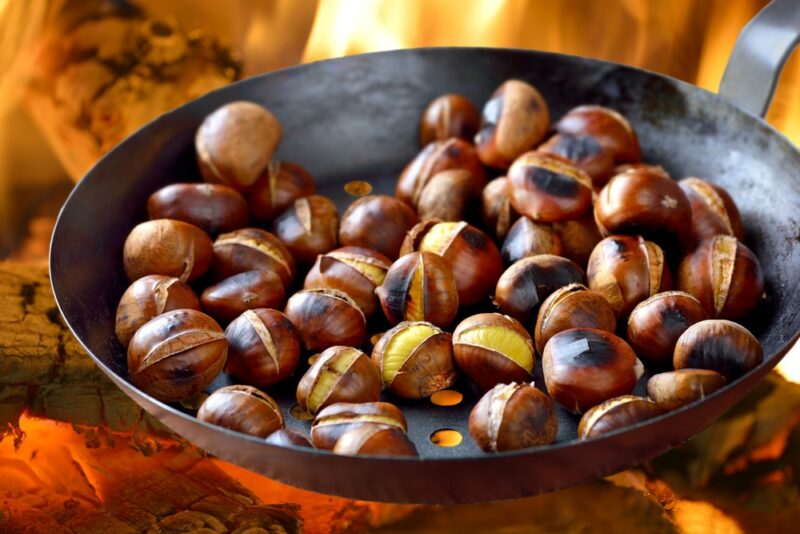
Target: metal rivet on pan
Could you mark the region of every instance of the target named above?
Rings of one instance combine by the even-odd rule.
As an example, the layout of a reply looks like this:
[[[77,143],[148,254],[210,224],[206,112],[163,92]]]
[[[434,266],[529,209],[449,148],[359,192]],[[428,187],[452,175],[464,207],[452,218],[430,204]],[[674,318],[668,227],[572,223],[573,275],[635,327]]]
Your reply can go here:
[[[452,429],[441,429],[432,433],[430,437],[431,442],[440,447],[453,447],[457,446],[462,442],[463,438],[460,432]]]
[[[345,184],[344,189],[348,194],[355,196],[361,196],[369,194],[373,188],[371,184],[367,182],[363,181],[352,181]]]
[[[306,421],[314,419],[314,416],[310,413],[306,411],[297,404],[292,406],[289,413],[294,418],[301,421]]]
[[[463,399],[463,394],[457,391],[451,390],[443,390],[435,393],[429,398],[434,405],[441,406],[454,406],[459,404]]]

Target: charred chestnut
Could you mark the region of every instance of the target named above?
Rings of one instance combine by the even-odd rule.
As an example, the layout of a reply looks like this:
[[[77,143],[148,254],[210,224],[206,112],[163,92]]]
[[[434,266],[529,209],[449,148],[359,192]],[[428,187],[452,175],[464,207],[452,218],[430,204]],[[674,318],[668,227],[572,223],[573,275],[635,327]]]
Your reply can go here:
[[[578,439],[588,439],[602,435],[612,431],[632,425],[659,415],[664,411],[660,405],[648,399],[632,395],[625,395],[607,400],[600,404],[589,409],[582,417],[579,423],[578,430]]]
[[[471,435],[480,448],[487,452],[497,452],[521,449],[550,444],[555,440],[558,427],[558,421],[554,407],[549,397],[530,384],[509,383],[497,385],[483,395],[471,412],[469,420],[469,427]]]
[[[477,132],[480,124],[480,115],[477,109],[468,98],[461,94],[443,94],[430,102],[423,113],[420,126],[420,143],[424,146],[434,141],[445,141],[450,138],[455,137],[470,141]]]
[[[458,325],[453,334],[453,354],[458,368],[485,392],[500,383],[523,382],[531,380],[535,362],[532,340],[526,329],[517,321],[510,317],[495,313],[482,313],[467,318]]]
[[[168,312],[151,319],[137,330],[128,346],[127,359],[129,374],[134,385],[149,395],[166,402],[174,402],[188,399],[199,393],[214,380],[223,368],[226,360],[228,347],[224,332],[212,318],[196,310],[181,309]]]
[[[711,238],[717,235],[732,235],[740,241],[744,239],[744,230],[738,209],[732,198],[724,188],[715,184],[693,177],[681,179],[678,183],[690,202],[692,217],[691,222],[692,234],[696,242]]]
[[[268,435],[265,442],[272,445],[287,447],[285,446],[294,446],[312,448],[313,446],[307,437],[299,431],[287,428],[282,428]]]
[[[648,396],[666,410],[671,410],[703,398],[707,395],[725,386],[725,378],[715,371],[703,369],[680,369],[674,371],[661,373],[654,375],[648,380],[647,387]]]
[[[472,210],[477,201],[482,185],[468,171],[461,169],[453,169],[440,172],[433,176],[423,188],[417,204],[417,211],[420,218],[425,219],[437,218],[444,221],[458,221],[464,219]]]
[[[443,222],[436,220],[428,220],[418,224],[408,234],[401,249],[401,256],[414,251],[429,252],[440,255],[449,266],[455,280],[461,305],[472,305],[486,299],[497,281],[502,271],[502,259],[496,246],[488,236],[478,229],[464,222]]]
[[[275,272],[281,279],[285,287],[290,287],[295,275],[295,262],[288,250],[280,240],[272,234],[264,230],[256,228],[244,228],[219,236],[213,245],[214,259],[214,274],[217,281],[242,272],[257,270]]]
[[[416,456],[417,452],[414,445],[403,431],[393,426],[377,425],[364,425],[344,433],[338,440],[333,449],[334,454],[347,455],[370,455],[393,456]]]
[[[504,176],[490,181],[483,190],[482,195],[482,220],[486,228],[501,241],[505,238],[512,224],[520,216],[511,208],[508,196],[508,179]]]
[[[487,166],[503,169],[508,168],[515,159],[541,142],[546,134],[550,123],[549,111],[545,100],[536,88],[522,80],[508,80],[497,88],[483,108],[480,129],[475,138],[475,142],[480,160]]]
[[[402,398],[416,399],[428,397],[434,393],[451,386],[455,381],[456,375],[450,334],[427,322],[403,322],[384,333],[372,351],[372,360],[379,369],[385,386],[392,393]]]
[[[611,333],[595,329],[577,328],[560,332],[551,337],[544,349],[542,362],[544,377],[548,392],[554,401],[571,411],[580,413],[607,400],[617,396],[629,394],[644,371],[642,363],[625,341]]]
[[[506,263],[511,264],[525,257],[546,254],[558,256],[562,255],[562,245],[560,237],[551,225],[533,222],[526,217],[521,217],[511,227],[501,249],[501,256]]]
[[[572,109],[553,126],[559,134],[584,135],[592,136],[601,146],[611,151],[616,162],[638,162],[641,158],[641,154],[637,136],[628,121],[618,112],[606,107],[595,105],[583,105]]]
[[[709,318],[698,300],[687,293],[676,291],[669,291],[654,295],[637,305],[629,315],[627,330],[627,340],[638,355],[642,358],[655,361],[667,361],[671,359],[677,340],[691,325]]]
[[[342,245],[362,247],[374,250],[393,260],[397,258],[406,233],[418,222],[417,214],[404,202],[392,197],[384,195],[373,195],[362,197],[353,202],[346,210],[340,221],[339,240]]]
[[[247,203],[242,195],[233,188],[221,184],[195,183],[184,183],[165,186],[154,193],[148,198],[147,206],[149,219],[171,219],[183,221],[194,225],[213,235],[247,226],[249,219]]]
[[[539,309],[534,331],[535,346],[538,353],[542,354],[547,342],[554,335],[562,331],[574,328],[592,328],[612,332],[616,330],[616,316],[608,302],[598,293],[590,290],[582,284],[571,284],[560,288],[547,297]]]
[[[728,381],[732,381],[759,365],[763,360],[763,349],[759,341],[744,327],[731,321],[718,319],[711,319],[696,323],[690,327],[681,335],[676,344],[673,359],[673,364],[676,370],[685,368],[706,369],[716,371]]]
[[[247,271],[224,279],[204,290],[201,296],[203,310],[221,323],[228,323],[246,311],[258,308],[275,308],[282,307],[286,300],[284,286],[280,277],[272,271]]]
[[[427,321],[439,327],[448,327],[456,317],[459,306],[459,299],[455,280],[444,258],[430,252],[413,252],[403,256],[391,265],[382,285],[375,290],[387,319],[392,325],[404,321]]]
[[[590,176],[594,187],[598,187],[604,185],[613,173],[615,163],[613,152],[602,145],[591,135],[557,134],[551,137],[544,143],[537,148],[538,152],[559,156],[569,161]]]
[[[319,412],[312,423],[310,436],[315,447],[321,449],[332,450],[340,437],[345,433],[358,427],[372,425],[379,425],[395,427],[403,432],[407,432],[407,422],[402,412],[395,405],[385,402],[367,402],[365,403],[338,403],[330,405]]]
[[[281,381],[292,375],[298,365],[301,348],[299,338],[293,325],[284,314],[276,310],[263,308],[246,311],[230,323],[225,331],[229,346],[228,357],[225,370],[241,381],[253,386],[265,388]]]
[[[286,161],[274,161],[269,164],[246,194],[250,212],[254,218],[263,221],[270,221],[290,207],[299,198],[314,195],[316,188],[313,178],[303,166]]]
[[[325,407],[337,403],[347,402],[352,403],[374,402],[379,400],[382,385],[379,371],[366,354],[354,347],[334,346],[323,351],[301,379],[297,387],[296,395],[299,406],[311,414],[316,414]]]
[[[133,281],[144,276],[154,274],[176,277],[185,282],[194,281],[209,270],[212,260],[212,244],[208,235],[196,226],[180,221],[168,219],[159,219],[138,224],[126,238],[123,251],[124,268],[129,280]]]
[[[284,421],[280,408],[274,400],[267,394],[251,386],[245,385],[231,385],[215,390],[203,403],[198,410],[197,418],[202,421],[236,431],[263,438],[284,427]]]
[[[150,275],[138,279],[130,285],[121,298],[116,313],[115,332],[118,339],[123,346],[127,346],[137,329],[153,318],[166,312],[178,309],[200,309],[200,302],[190,287],[177,278],[160,275]]]
[[[562,244],[563,256],[570,259],[581,266],[586,266],[589,258],[596,245],[603,239],[595,221],[592,213],[588,213],[587,215],[579,219],[554,223],[553,227],[558,234]]]
[[[764,292],[764,276],[758,259],[750,249],[732,236],[718,235],[701,243],[681,261],[678,271],[677,282],[678,288],[691,294],[698,299],[709,316],[727,319],[737,319],[745,316],[753,310],[759,302]]]
[[[335,204],[327,197],[312,195],[313,196],[298,198],[289,208],[276,218],[273,224],[273,232],[284,244],[298,263],[309,265],[313,263],[318,255],[328,252],[337,247],[338,241],[338,214]]]
[[[336,289],[314,288],[297,292],[288,300],[285,311],[286,315],[295,327],[305,349],[311,351],[318,351],[336,345],[360,346],[366,338],[366,318],[357,304],[347,293]]]

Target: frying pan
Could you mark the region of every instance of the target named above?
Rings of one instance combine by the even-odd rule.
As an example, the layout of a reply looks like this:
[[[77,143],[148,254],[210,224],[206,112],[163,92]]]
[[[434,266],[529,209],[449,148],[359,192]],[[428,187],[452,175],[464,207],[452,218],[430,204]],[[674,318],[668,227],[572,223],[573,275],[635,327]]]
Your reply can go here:
[[[78,183],[61,211],[53,236],[50,261],[53,290],[61,313],[90,356],[123,391],[172,430],[216,456],[278,480],[315,491],[374,501],[433,503],[476,502],[520,497],[561,488],[637,465],[688,439],[719,417],[770,371],[793,344],[800,329],[800,213],[800,155],[794,146],[759,118],[768,105],[778,72],[800,29],[800,8],[796,1],[782,0],[767,6],[741,35],[724,80],[721,97],[668,77],[603,61],[532,51],[468,48],[415,49],[363,55],[305,65],[256,77],[217,90],[158,118],[113,149]],[[179,406],[162,403],[133,387],[127,374],[124,351],[114,336],[115,308],[127,284],[120,255],[125,237],[135,224],[145,219],[145,202],[151,193],[168,183],[199,179],[193,147],[194,132],[207,114],[231,100],[251,100],[264,104],[278,116],[286,132],[277,157],[303,163],[317,179],[319,191],[335,200],[341,210],[353,199],[343,192],[343,183],[357,179],[369,180],[378,192],[391,193],[400,168],[419,151],[417,129],[419,115],[431,98],[447,92],[461,92],[477,103],[485,102],[497,85],[511,77],[530,81],[543,93],[555,118],[578,104],[593,103],[615,107],[628,118],[639,135],[645,161],[662,164],[674,176],[702,175],[727,188],[737,201],[748,232],[747,241],[762,260],[768,286],[766,299],[748,326],[756,332],[765,349],[766,361],[743,377],[703,400],[648,421],[588,441],[576,441],[576,417],[560,412],[558,441],[551,446],[489,455],[479,451],[468,435],[467,418],[477,393],[461,383],[466,400],[455,407],[437,407],[426,401],[401,403],[420,458],[347,457],[305,448],[270,446],[262,440],[199,422]],[[290,427],[308,429],[308,424],[287,415],[294,402],[292,385],[269,391],[280,401]],[[438,447],[430,441],[431,432],[443,428],[458,430],[465,438],[457,447]],[[213,387],[226,383],[223,375]]]

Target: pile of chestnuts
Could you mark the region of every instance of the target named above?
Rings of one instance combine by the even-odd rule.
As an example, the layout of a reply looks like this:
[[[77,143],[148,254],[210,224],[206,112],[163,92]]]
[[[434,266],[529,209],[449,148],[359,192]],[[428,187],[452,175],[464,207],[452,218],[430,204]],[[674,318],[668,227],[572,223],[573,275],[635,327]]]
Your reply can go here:
[[[580,417],[578,437],[586,440],[702,399],[760,364],[764,355],[758,340],[737,321],[747,317],[764,297],[764,277],[756,255],[745,245],[740,215],[731,196],[717,184],[694,177],[674,181],[662,167],[643,162],[636,132],[619,112],[595,104],[575,107],[553,124],[545,99],[531,83],[510,79],[493,92],[481,113],[464,95],[448,94],[436,98],[423,113],[418,133],[423,147],[398,176],[395,196],[369,195],[358,198],[340,215],[333,201],[316,193],[315,181],[303,166],[273,157],[284,131],[272,112],[252,102],[232,102],[211,113],[197,130],[195,145],[201,183],[172,184],[153,193],[146,206],[149,219],[132,229],[123,247],[124,270],[131,282],[117,308],[116,335],[126,349],[130,379],[139,389],[164,402],[198,399],[222,371],[239,383],[207,394],[196,415],[201,421],[263,438],[274,445],[313,447],[341,454],[417,455],[403,412],[391,399],[423,399],[460,383],[481,393],[468,420],[475,444],[487,452],[550,445],[558,434],[557,406]],[[295,382],[297,405],[311,420],[309,435],[285,428],[284,416],[268,389],[287,381]],[[647,397],[632,394],[648,368]],[[545,383],[532,383],[539,361]]]

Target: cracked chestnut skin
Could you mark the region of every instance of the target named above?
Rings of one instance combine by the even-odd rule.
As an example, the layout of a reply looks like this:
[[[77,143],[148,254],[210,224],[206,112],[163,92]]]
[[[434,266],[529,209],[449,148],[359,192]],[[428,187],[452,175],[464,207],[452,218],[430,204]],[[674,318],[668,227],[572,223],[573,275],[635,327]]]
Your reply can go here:
[[[255,219],[266,222],[270,221],[287,209],[299,198],[314,195],[316,186],[313,178],[305,168],[298,164],[286,161],[273,161],[266,167],[257,180],[246,192],[247,203],[251,214]]]
[[[580,440],[593,438],[621,428],[636,424],[659,415],[665,410],[662,406],[648,399],[632,395],[622,395],[608,400],[588,410],[581,418],[578,428],[578,436]]]
[[[417,205],[417,211],[421,219],[430,219],[435,218],[445,221],[457,221],[462,220],[469,216],[476,205],[484,183],[479,181],[467,171],[462,169],[453,169],[440,172],[433,176],[423,189],[420,195]]]
[[[532,221],[526,217],[520,217],[511,227],[501,249],[501,255],[507,264],[511,264],[525,257],[546,254],[561,256],[563,249],[561,239],[555,229],[550,225]]]
[[[382,384],[379,371],[366,354],[356,348],[343,346],[332,346],[323,351],[299,381],[296,391],[297,402],[300,407],[312,414],[316,414],[326,407],[338,403],[356,403],[375,402],[379,400]],[[345,368],[336,368],[341,365]]]
[[[415,446],[403,431],[393,426],[377,425],[365,425],[346,432],[338,440],[333,449],[334,454],[347,455],[370,455],[393,456],[416,456],[417,452]]]
[[[512,224],[519,218],[519,214],[511,208],[508,196],[508,180],[506,176],[501,176],[490,181],[484,188],[481,197],[481,216],[484,227],[489,230],[501,242],[506,236]]]
[[[248,271],[231,276],[206,288],[201,295],[201,301],[204,311],[223,324],[227,324],[247,310],[258,308],[279,308],[285,304],[286,298],[284,286],[281,279],[276,273],[268,271]]]
[[[378,401],[379,402],[353,403],[338,403],[330,405],[320,411],[315,418],[312,424],[310,433],[312,442],[316,448],[328,450],[332,450],[340,437],[345,433],[359,427],[369,425],[382,425],[395,426],[404,432],[408,431],[406,419],[401,410],[391,403]]]
[[[315,288],[298,291],[288,299],[285,310],[286,315],[294,326],[305,349],[309,351],[319,351],[335,345],[360,346],[366,338],[366,318],[354,300],[341,290]]]
[[[726,382],[724,377],[714,370],[686,368],[654,375],[648,380],[647,387],[648,396],[666,410],[672,410],[700,399],[723,387]]]
[[[420,221],[416,213],[408,204],[388,195],[368,195],[355,200],[346,210],[340,221],[339,240],[342,245],[369,248],[382,254],[389,259],[397,259],[402,244],[407,232]]]
[[[195,225],[211,235],[230,231],[247,226],[249,219],[248,206],[243,196],[233,188],[219,184],[195,183],[181,183],[164,186],[149,197],[147,204],[148,218],[153,219],[169,219],[180,220]]]
[[[206,273],[212,264],[212,243],[207,234],[198,227],[182,221],[167,219],[158,219],[141,223],[134,227],[127,237],[123,249],[123,260],[125,271],[130,281],[134,281],[144,276],[153,274],[176,277],[185,282],[192,282]]]
[[[338,247],[339,218],[335,204],[329,198],[318,195],[312,195],[307,197],[302,197],[294,201],[292,205],[275,219],[272,226],[272,230],[275,236],[281,240],[297,262],[304,265],[311,265],[319,254],[323,254]]]
[[[674,349],[678,339],[691,325],[708,318],[707,314],[698,300],[687,293],[676,291],[667,291],[652,296],[637,305],[629,315],[627,330],[627,340],[640,357],[652,361],[668,361],[672,358]]]
[[[439,96],[430,102],[423,113],[420,124],[420,144],[424,146],[434,141],[444,141],[455,136],[470,142],[477,132],[480,124],[480,113],[473,103],[466,97],[459,94],[451,93]]]
[[[562,157],[568,160],[591,177],[594,187],[602,187],[613,174],[615,161],[612,151],[602,145],[591,135],[579,135],[566,133],[564,134],[555,134],[537,148],[537,151]]]
[[[213,274],[216,280],[220,280],[242,272],[256,270],[271,271],[276,273],[284,283],[284,287],[290,287],[296,272],[295,261],[286,246],[273,234],[265,230],[257,228],[243,228],[219,236],[213,244],[214,262]]]
[[[694,240],[698,242],[721,234],[735,236],[739,241],[744,241],[744,229],[738,209],[732,198],[726,190],[720,186],[696,177],[688,177],[677,182],[690,202],[692,214],[692,232]]]
[[[197,418],[202,421],[240,432],[264,438],[276,431],[282,429],[284,425],[284,421],[280,408],[270,396],[256,388],[246,385],[231,385],[216,390],[203,402],[198,411]]]
[[[594,328],[614,333],[617,323],[615,313],[607,301],[598,293],[590,290],[582,284],[571,284],[560,288],[547,297],[538,312],[534,331],[535,346],[538,353],[542,354],[545,346],[551,337],[559,332],[573,328]]]
[[[690,368],[714,370],[720,374],[729,382],[735,380],[760,364],[763,360],[763,349],[759,341],[744,327],[731,321],[719,319],[709,319],[695,324],[688,328],[677,341],[673,357],[673,365],[676,370]]]

